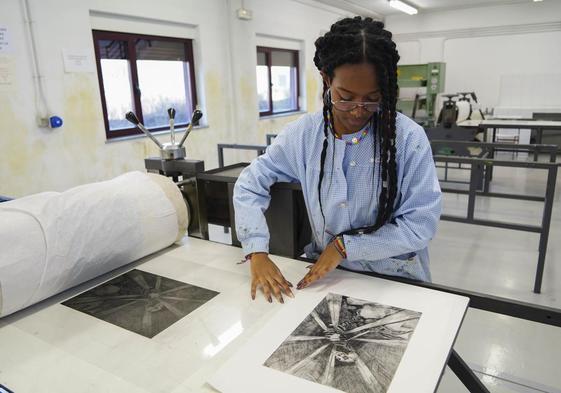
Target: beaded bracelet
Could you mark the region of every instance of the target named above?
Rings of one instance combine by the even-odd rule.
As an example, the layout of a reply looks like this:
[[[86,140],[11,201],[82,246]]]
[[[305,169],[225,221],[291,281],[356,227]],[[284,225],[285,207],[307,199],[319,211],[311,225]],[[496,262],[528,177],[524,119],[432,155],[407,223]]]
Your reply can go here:
[[[334,239],[334,245],[336,249],[342,257],[342,258],[346,259],[347,257],[346,251],[344,243],[343,238],[342,236],[336,236]]]

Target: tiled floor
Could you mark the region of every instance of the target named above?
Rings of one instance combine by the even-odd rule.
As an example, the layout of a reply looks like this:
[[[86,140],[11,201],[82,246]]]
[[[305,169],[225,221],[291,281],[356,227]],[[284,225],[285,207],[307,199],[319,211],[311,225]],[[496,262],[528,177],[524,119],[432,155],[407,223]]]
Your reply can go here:
[[[557,308],[561,307],[561,176],[558,174],[542,290],[541,295],[532,292],[538,254],[539,235],[529,233],[442,221],[437,235],[431,245],[431,268],[435,282],[450,286],[457,287]],[[469,310],[455,345],[456,351],[482,379],[492,392],[508,393],[561,392],[561,377],[558,372],[561,359],[561,329],[477,310]],[[476,217],[540,225],[543,203],[501,199],[482,200],[476,204]],[[503,168],[496,168],[492,191],[532,194],[544,194],[546,181],[545,171]],[[467,205],[467,198],[447,193],[444,200],[444,209],[447,214],[462,214]],[[439,392],[468,392],[448,368],[440,385]]]

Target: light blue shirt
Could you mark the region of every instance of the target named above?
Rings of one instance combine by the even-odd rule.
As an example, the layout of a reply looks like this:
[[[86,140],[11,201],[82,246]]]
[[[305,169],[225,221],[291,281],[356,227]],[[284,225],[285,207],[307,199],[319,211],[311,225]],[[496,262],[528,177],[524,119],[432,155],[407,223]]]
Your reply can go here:
[[[300,182],[313,234],[312,243],[306,247],[306,255],[316,259],[335,234],[354,228],[373,225],[377,214],[378,194],[381,189],[379,182],[379,154],[374,154],[372,130],[357,144],[348,145],[346,141],[360,136],[361,132],[343,136],[342,140],[329,136],[322,188],[322,204],[325,217],[324,221],[319,207],[318,190],[321,151],[324,138],[322,112],[305,115],[287,125],[265,152],[244,169],[235,184],[234,197],[235,218],[237,235],[242,244],[245,255],[254,252],[268,252],[269,233],[264,214],[270,203],[270,187],[277,182]],[[398,190],[391,222],[386,224],[373,233],[360,235],[344,236],[347,258],[342,261],[341,266],[354,270],[373,272],[430,281],[428,245],[435,233],[441,212],[441,192],[429,142],[422,127],[398,112],[396,120],[396,160],[398,176]]]

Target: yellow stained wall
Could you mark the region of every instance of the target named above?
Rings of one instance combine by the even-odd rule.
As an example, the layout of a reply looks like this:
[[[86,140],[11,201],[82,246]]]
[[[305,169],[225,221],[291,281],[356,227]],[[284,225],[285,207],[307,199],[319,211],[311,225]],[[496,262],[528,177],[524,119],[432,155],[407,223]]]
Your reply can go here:
[[[0,95],[1,142],[0,147],[1,166],[0,171],[0,195],[18,197],[44,191],[61,191],[80,184],[109,179],[123,173],[134,170],[144,171],[144,158],[159,155],[158,148],[149,138],[142,138],[111,142],[107,142],[104,129],[97,76],[93,74],[65,74],[63,84],[63,109],[60,113],[64,120],[64,126],[58,129],[40,129],[35,126],[32,109],[28,113],[29,117],[22,116],[12,95]],[[204,159],[208,169],[216,166],[216,144],[229,138],[224,117],[218,115],[213,118],[213,127],[197,129],[190,134],[186,144],[189,157]],[[205,76],[207,104],[210,107],[224,107],[223,94],[220,86],[225,84],[214,72]],[[158,139],[169,142],[169,135],[165,134]]]
[[[64,125],[58,129],[41,129],[36,124],[31,59],[19,0],[3,0],[0,25],[8,21],[11,35],[11,56],[16,64],[12,86],[0,91],[0,195],[19,197],[45,191],[62,191],[81,184],[109,179],[131,170],[144,171],[144,158],[158,155],[158,148],[146,137],[106,142],[97,72],[65,73],[61,53],[63,48],[90,49],[93,56],[91,13],[93,8],[106,13],[116,12],[115,18],[125,17],[124,21],[154,25],[146,16],[153,16],[158,24],[169,18],[173,29],[181,29],[186,18],[192,16],[188,8],[200,4],[200,11],[187,26],[196,32],[195,56],[197,91],[207,126],[192,131],[186,144],[188,158],[204,160],[207,170],[217,166],[217,143],[265,144],[266,133],[277,133],[288,123],[303,114],[262,119],[258,117],[255,78],[255,38],[257,33],[271,33],[303,42],[305,100],[303,107],[309,112],[317,110],[320,92],[318,75],[311,61],[313,54],[313,42],[321,28],[327,26],[339,16],[288,0],[246,1],[246,6],[254,9],[255,21],[238,21],[234,11],[240,7],[240,0],[211,0],[201,4],[193,0],[163,0],[156,8],[152,3],[127,0],[118,3],[108,0],[87,0],[77,3],[72,0],[57,0],[49,4],[39,0],[30,0],[35,22],[37,44],[47,98],[54,114],[63,117]],[[290,32],[283,26],[269,22],[267,18],[284,20],[281,13],[303,15],[303,10],[315,14],[315,26],[295,23]],[[232,152],[228,163],[252,160],[256,155],[251,152]],[[162,141],[169,142],[169,134],[157,137]],[[54,16],[61,17],[58,24],[52,24]],[[273,14],[270,7],[279,7]],[[236,49],[227,49],[233,42]],[[233,38],[229,41],[226,37],[229,33]]]

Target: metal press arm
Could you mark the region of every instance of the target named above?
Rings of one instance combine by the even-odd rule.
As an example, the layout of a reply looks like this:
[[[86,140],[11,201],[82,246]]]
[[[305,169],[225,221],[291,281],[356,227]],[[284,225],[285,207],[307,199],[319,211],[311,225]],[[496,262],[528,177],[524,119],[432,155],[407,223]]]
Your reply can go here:
[[[149,130],[144,127],[140,122],[136,116],[132,111],[129,111],[126,115],[127,120],[135,125],[149,137],[161,150],[164,146],[151,134]]]
[[[170,127],[171,140],[171,144],[174,145],[175,145],[175,139],[174,120],[176,112],[174,108],[169,108],[168,111]]]
[[[187,128],[184,135],[179,144],[179,147],[182,147],[186,139],[191,131],[194,124],[195,123],[199,121],[203,115],[203,113],[198,109],[196,109],[193,113],[191,120],[191,121],[187,127]]]

